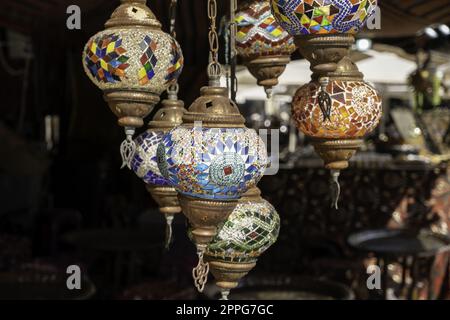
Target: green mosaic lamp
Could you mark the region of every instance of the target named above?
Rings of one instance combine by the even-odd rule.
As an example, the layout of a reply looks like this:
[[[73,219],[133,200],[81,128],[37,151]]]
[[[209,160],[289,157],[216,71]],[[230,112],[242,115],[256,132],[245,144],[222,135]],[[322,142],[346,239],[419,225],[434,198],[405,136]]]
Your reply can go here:
[[[182,70],[183,64],[183,57],[180,47],[174,38],[161,30],[161,25],[153,13],[146,5],[146,0],[121,0],[121,5],[112,13],[111,17],[105,24],[105,30],[98,33],[89,40],[84,49],[82,60],[85,72],[92,82],[103,91],[104,97],[113,113],[118,117],[118,124],[125,129],[126,138],[120,147],[123,163],[122,167],[126,166],[131,167],[131,160],[136,150],[136,145],[132,138],[136,128],[143,126],[145,118],[159,101],[161,93],[176,81]]]
[[[269,247],[275,243],[278,237],[280,226],[280,218],[274,207],[267,201],[261,198],[260,191],[256,186],[245,193],[234,210],[227,219],[219,228],[219,232],[217,234],[208,246],[205,254],[205,258],[209,264],[210,270],[216,280],[216,284],[221,290],[223,300],[227,300],[230,290],[238,286],[238,281],[254,268],[258,259]]]

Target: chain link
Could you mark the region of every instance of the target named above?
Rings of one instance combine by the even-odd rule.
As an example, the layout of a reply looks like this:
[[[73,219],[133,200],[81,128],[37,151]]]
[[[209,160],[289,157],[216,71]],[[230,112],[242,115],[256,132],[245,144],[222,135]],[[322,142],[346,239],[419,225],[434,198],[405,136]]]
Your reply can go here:
[[[216,0],[208,0],[208,17],[210,20],[210,29],[208,35],[211,57],[210,62],[208,66],[208,77],[219,77],[222,73],[222,69],[219,63],[218,59],[219,43],[219,39],[218,34],[216,29],[217,9],[217,4]]]
[[[236,55],[236,44],[235,46],[236,40],[237,27],[236,18],[237,4],[237,0],[230,0],[230,34],[231,52],[231,56],[233,59]]]
[[[176,40],[176,22],[177,4],[177,0],[171,0],[169,12],[170,22],[170,33],[174,40],[175,38]],[[170,86],[167,90],[169,97],[169,99],[173,100],[177,100],[178,98],[177,94],[179,89],[178,84],[176,81],[174,84],[170,85]]]
[[[175,29],[176,23],[177,4],[177,0],[171,0],[170,9],[169,8],[170,12],[170,33],[173,38],[176,38],[176,27]]]
[[[230,45],[229,43],[230,51],[230,84],[231,100],[235,101],[236,99],[237,88],[236,67],[237,60],[236,41],[237,25],[236,20],[237,0],[230,0],[230,19],[229,30],[230,36],[229,34]]]

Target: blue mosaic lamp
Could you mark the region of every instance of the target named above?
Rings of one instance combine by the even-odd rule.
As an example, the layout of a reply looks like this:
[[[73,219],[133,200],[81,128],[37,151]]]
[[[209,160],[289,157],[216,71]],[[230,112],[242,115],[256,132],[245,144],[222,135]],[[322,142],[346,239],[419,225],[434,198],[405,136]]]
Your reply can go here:
[[[185,112],[184,103],[177,98],[178,85],[173,85],[168,90],[168,99],[162,101],[162,106],[155,114],[153,118],[149,123],[147,131],[138,136],[135,140],[136,146],[136,151],[131,162],[131,167],[138,177],[142,179],[146,185],[146,189],[157,203],[160,211],[166,218],[166,247],[168,250],[172,237],[172,223],[175,214],[181,213],[181,208],[177,197],[177,193],[166,178],[162,176],[158,167],[157,160],[157,149],[165,133],[176,127],[182,123],[182,117]]]
[[[126,139],[122,144],[120,149],[124,166],[131,167],[131,163],[136,147],[132,138],[136,129],[144,124],[143,120],[160,100],[159,95],[177,80],[183,66],[183,57],[180,47],[174,38],[161,30],[161,25],[152,12],[146,5],[146,0],[121,0],[121,5],[112,13],[111,18],[104,24],[106,29],[91,37],[84,48],[82,61],[85,72],[91,81],[104,92],[104,97],[113,113],[118,117],[118,124],[125,128]]]
[[[218,233],[210,243],[205,253],[205,258],[209,264],[211,272],[214,276],[216,281],[216,285],[221,289],[223,300],[227,300],[230,290],[238,286],[238,281],[254,268],[258,259],[269,247],[275,243],[278,237],[280,226],[280,218],[274,207],[268,202],[261,197],[259,188],[254,187],[247,192],[239,201],[237,206],[225,222],[220,225]]]

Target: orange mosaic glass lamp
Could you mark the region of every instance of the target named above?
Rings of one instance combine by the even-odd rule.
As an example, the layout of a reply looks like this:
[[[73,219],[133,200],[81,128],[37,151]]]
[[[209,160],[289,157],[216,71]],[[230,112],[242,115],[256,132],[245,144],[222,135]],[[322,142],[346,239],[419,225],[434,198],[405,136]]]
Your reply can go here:
[[[377,92],[369,85],[362,81],[351,81],[333,80],[326,85],[325,90],[329,95],[331,100],[330,111],[322,110],[319,96],[321,92],[321,86],[316,82],[310,83],[300,88],[294,96],[293,107],[293,117],[302,132],[311,137],[319,139],[351,139],[362,138],[376,128],[381,116],[381,98]]]
[[[363,75],[349,57],[350,49],[355,40],[354,35],[362,28],[369,17],[375,13],[377,0],[292,0],[271,0],[273,14],[280,24],[292,35],[301,54],[311,63],[312,81],[297,90],[292,103],[292,113],[299,130],[311,139],[316,151],[323,160],[326,168],[332,171],[333,205],[337,210],[340,191],[338,178],[341,171],[349,166],[349,160],[363,143],[363,138],[376,128],[382,115],[382,100],[378,92],[363,80]]]

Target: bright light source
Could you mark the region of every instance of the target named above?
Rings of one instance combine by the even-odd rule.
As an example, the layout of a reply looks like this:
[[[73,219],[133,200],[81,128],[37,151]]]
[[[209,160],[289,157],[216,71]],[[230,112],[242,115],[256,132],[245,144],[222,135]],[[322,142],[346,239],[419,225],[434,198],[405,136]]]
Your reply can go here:
[[[280,127],[280,132],[282,133],[286,133],[288,130],[287,126],[283,125]]]
[[[430,27],[426,27],[424,31],[427,36],[432,39],[434,39],[438,38],[439,35],[438,34],[433,28]]]
[[[257,122],[262,120],[262,116],[258,113],[255,113],[251,114],[250,118],[253,122]]]
[[[441,33],[447,36],[450,35],[450,29],[447,25],[443,24],[440,24],[438,28]]]
[[[372,40],[365,38],[361,39],[358,39],[356,42],[356,47],[358,51],[366,51],[372,48]]]

